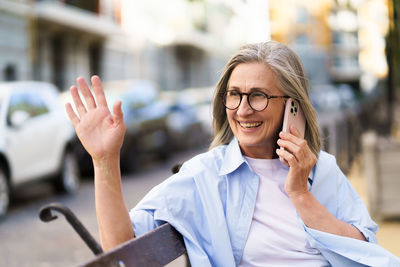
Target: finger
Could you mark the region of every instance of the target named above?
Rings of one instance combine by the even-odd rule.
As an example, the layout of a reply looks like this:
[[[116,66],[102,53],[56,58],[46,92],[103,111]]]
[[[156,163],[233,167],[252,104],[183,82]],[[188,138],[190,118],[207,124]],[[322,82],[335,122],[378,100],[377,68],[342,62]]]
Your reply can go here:
[[[91,81],[95,95],[97,103],[100,106],[107,107],[107,103],[101,81],[99,77],[100,76],[95,75],[91,77]]]
[[[303,139],[300,140],[298,144],[295,143],[291,141],[287,140],[278,139],[278,142],[277,142],[279,146],[283,147],[296,157],[296,159],[300,162],[304,162],[304,160],[308,158],[308,157],[311,152],[308,146],[306,141]]]
[[[298,155],[297,154],[299,153],[300,149],[300,147],[296,144],[288,140],[280,139],[278,139],[277,144],[281,147],[289,151],[290,153]]]
[[[114,121],[117,123],[122,123],[123,121],[122,103],[121,101],[120,101],[118,101],[114,103],[113,107],[113,111]]]
[[[70,103],[66,103],[65,106],[67,114],[70,120],[74,127],[75,129],[77,125],[80,121],[78,117],[75,113]]]
[[[279,134],[279,137],[284,140],[287,140],[294,143],[298,145],[300,145],[304,139],[300,136],[297,136],[292,133],[285,132],[281,131]],[[299,133],[296,128],[294,128],[297,132],[298,133]],[[294,127],[293,125],[292,127]]]
[[[298,162],[296,158],[293,154],[286,150],[282,149],[276,149],[276,152],[279,157],[283,159],[282,160],[287,162],[289,167],[291,167],[297,165]]]
[[[289,164],[283,157],[279,156],[279,159],[282,163],[288,167],[290,167]],[[279,150],[278,148],[277,150]]]
[[[71,86],[70,88],[70,92],[74,103],[78,113],[81,118],[86,112],[87,112],[85,107],[82,102],[80,96],[78,92],[78,88],[75,86]]]
[[[94,109],[96,106],[95,100],[84,78],[80,77],[78,77],[77,80],[78,86],[79,84],[79,89],[85,99],[86,104],[88,109]]]

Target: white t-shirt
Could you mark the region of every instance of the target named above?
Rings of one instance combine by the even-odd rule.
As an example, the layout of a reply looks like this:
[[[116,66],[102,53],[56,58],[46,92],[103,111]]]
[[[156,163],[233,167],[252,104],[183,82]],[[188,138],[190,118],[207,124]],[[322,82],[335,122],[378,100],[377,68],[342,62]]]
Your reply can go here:
[[[311,247],[307,241],[305,232],[297,216],[295,207],[291,202],[284,190],[285,181],[288,173],[288,168],[277,159],[256,159],[245,157],[253,170],[260,176],[259,187],[252,222],[240,265],[241,267],[250,266],[295,266],[299,267],[303,266],[312,267],[330,266],[326,259],[320,254],[319,250]]]

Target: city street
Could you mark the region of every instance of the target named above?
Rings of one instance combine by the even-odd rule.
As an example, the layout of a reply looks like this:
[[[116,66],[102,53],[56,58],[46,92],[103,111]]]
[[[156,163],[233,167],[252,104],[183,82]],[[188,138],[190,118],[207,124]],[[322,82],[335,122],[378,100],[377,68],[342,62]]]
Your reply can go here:
[[[74,196],[60,196],[53,193],[51,187],[43,184],[19,191],[17,198],[10,208],[9,213],[4,220],[0,222],[0,266],[17,267],[31,266],[44,267],[56,267],[77,266],[93,258],[92,252],[74,231],[61,214],[58,220],[47,223],[41,222],[37,214],[41,206],[53,202],[59,202],[69,207],[88,229],[91,234],[99,241],[94,204],[94,192],[92,179],[85,178],[78,194]],[[139,172],[123,177],[123,187],[125,199],[128,209],[132,207],[153,187],[171,174],[171,168],[174,164],[180,163],[201,151],[197,150],[172,156],[166,163],[156,163]],[[168,266],[172,267],[185,266],[185,259],[181,257]]]
[[[279,119],[288,117],[298,122],[304,114],[305,140],[311,151],[317,152],[321,149],[334,156],[337,164],[366,204],[372,218],[380,226],[377,234],[378,244],[400,258],[400,115],[400,0],[350,0],[200,1],[178,0],[169,1],[93,0],[80,1],[52,0],[0,0],[0,267],[55,267],[80,266],[96,257],[61,213],[54,212],[59,218],[50,222],[42,222],[39,217],[40,208],[51,203],[60,203],[68,207],[100,244],[95,207],[94,182],[90,158],[81,145],[68,117],[77,125],[73,110],[79,119],[79,136],[93,143],[109,140],[103,136],[126,128],[121,151],[122,188],[127,208],[131,209],[155,186],[171,176],[173,167],[206,150],[210,140],[225,143],[234,135],[244,155],[269,158],[274,147],[274,129],[281,127]],[[237,189],[237,181],[226,178],[222,187],[217,190],[202,189],[222,194],[224,211],[219,215],[226,220],[226,240],[214,242],[215,216],[209,216],[208,205],[199,208],[193,204],[201,218],[198,222],[201,242],[206,243],[209,262],[226,264],[219,244],[232,244],[236,262],[238,248],[247,233],[240,230],[241,220],[250,221],[247,198],[241,195],[254,190]],[[336,192],[344,183],[338,182],[326,195],[316,182],[313,189],[327,200],[321,202],[337,217],[357,227],[367,223],[364,207],[353,201],[358,199],[353,191]],[[332,216],[328,228],[315,222],[301,208],[284,198],[278,203],[269,187],[266,191],[270,202],[257,200],[261,207],[269,205],[277,207],[284,201],[290,204],[272,215],[282,215],[296,209],[308,226],[327,232],[342,233],[340,225],[336,228]],[[287,151],[278,150],[275,154],[303,162],[298,153],[286,154],[296,148],[290,137],[280,135],[279,145]],[[268,244],[257,243],[257,238],[249,238],[249,243],[265,256],[263,247],[281,245],[278,239]],[[187,256],[183,255],[167,266],[172,267],[186,267]],[[321,184],[341,176],[327,169]],[[299,190],[296,179],[289,179],[289,193]],[[287,233],[300,233],[287,228],[275,235],[291,238]],[[53,184],[38,183],[41,177],[54,178]],[[203,238],[204,225],[209,226],[211,238]],[[357,259],[373,259],[375,253],[365,253]],[[105,105],[109,107],[113,117],[103,117]],[[304,243],[292,243],[295,251],[300,250]],[[100,86],[104,89],[105,103],[99,95]],[[295,123],[282,121],[282,125],[300,127]],[[100,135],[85,135],[97,128]],[[285,252],[277,259],[285,262]],[[79,185],[79,170],[84,174]],[[240,165],[240,172],[250,173]],[[340,255],[331,259],[345,260]],[[234,216],[229,212],[231,201]],[[345,251],[358,252],[350,247]],[[92,100],[89,91],[96,95]],[[114,222],[120,218],[113,215]]]
[[[44,267],[56,267],[77,266],[93,258],[93,254],[63,217],[49,223],[42,223],[37,215],[41,206],[53,202],[60,202],[67,206],[74,212],[95,238],[99,240],[95,215],[93,181],[89,178],[85,178],[79,192],[76,196],[62,196],[54,194],[51,187],[47,185],[36,185],[18,192],[17,198],[12,205],[9,213],[4,220],[0,222],[0,266],[19,267],[31,266]],[[167,162],[154,164],[147,167],[142,171],[123,177],[123,187],[125,199],[128,209],[132,207],[153,187],[171,174],[171,166],[180,163],[202,151],[196,150],[171,156]],[[379,222],[380,230],[377,235],[380,245],[387,249],[396,255],[400,255],[396,239],[391,237],[400,235],[400,225],[399,220],[395,221]],[[348,176],[350,181],[364,200],[367,201],[365,183],[360,171],[359,163],[357,160]],[[167,266],[172,267],[185,267],[185,258],[181,257]]]

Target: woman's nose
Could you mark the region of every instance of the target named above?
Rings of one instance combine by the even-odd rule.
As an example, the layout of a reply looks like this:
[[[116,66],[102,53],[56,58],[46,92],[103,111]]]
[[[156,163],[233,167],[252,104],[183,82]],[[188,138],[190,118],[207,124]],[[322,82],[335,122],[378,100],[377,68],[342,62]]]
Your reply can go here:
[[[248,96],[244,94],[241,102],[237,110],[237,114],[240,116],[247,115],[253,113],[254,111],[250,106],[248,102]]]

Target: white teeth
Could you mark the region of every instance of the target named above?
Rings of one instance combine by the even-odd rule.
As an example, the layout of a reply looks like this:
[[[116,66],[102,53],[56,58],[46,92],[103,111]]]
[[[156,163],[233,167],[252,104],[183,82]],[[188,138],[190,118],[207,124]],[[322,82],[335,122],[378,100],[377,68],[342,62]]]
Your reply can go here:
[[[263,123],[262,122],[246,123],[243,122],[239,124],[241,125],[241,126],[245,128],[254,128],[259,126]]]

